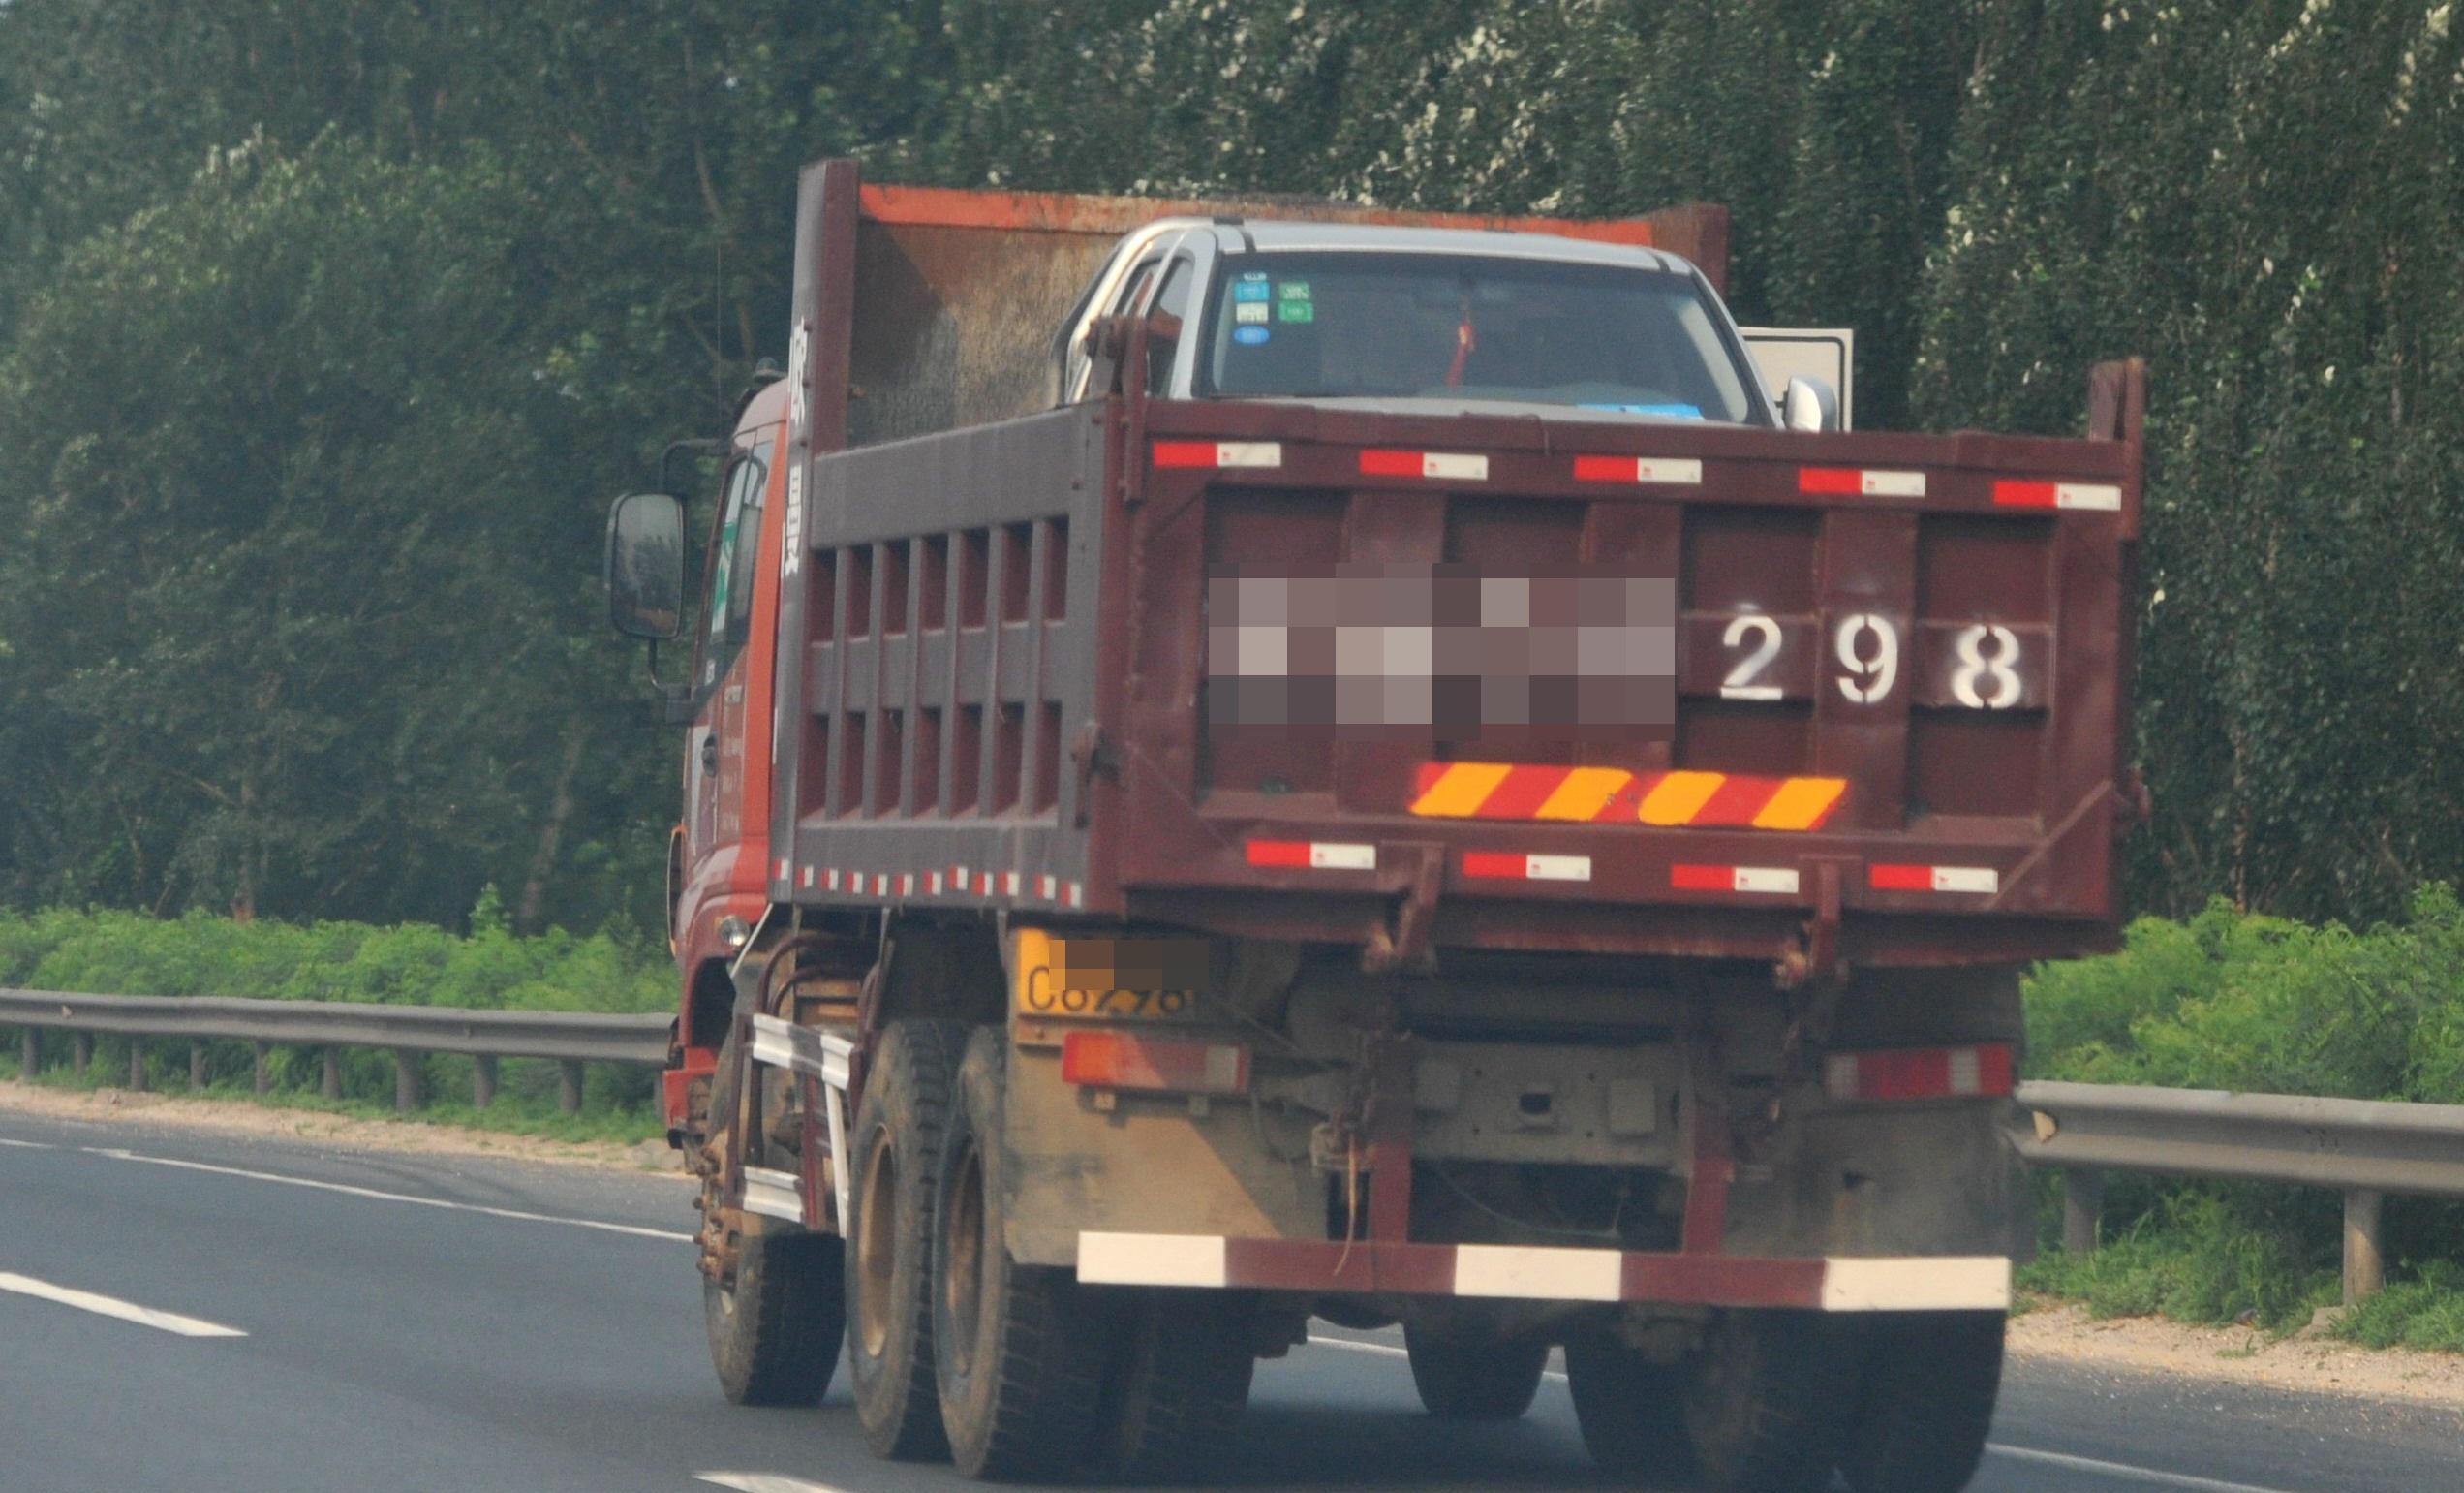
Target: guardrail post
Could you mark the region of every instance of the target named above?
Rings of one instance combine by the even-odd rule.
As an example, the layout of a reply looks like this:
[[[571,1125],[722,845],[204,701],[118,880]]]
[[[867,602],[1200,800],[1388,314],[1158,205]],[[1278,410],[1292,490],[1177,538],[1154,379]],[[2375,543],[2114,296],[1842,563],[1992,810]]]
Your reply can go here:
[[[255,1095],[262,1099],[270,1093],[270,1076],[268,1061],[271,1043],[260,1041],[253,1043],[253,1082]]]
[[[424,1103],[424,1088],[421,1065],[422,1054],[416,1050],[399,1048],[393,1051],[396,1071],[396,1109],[401,1112],[416,1111]]]
[[[581,1107],[583,1087],[583,1065],[579,1060],[560,1060],[559,1103],[561,1111],[569,1114],[577,1113]]]
[[[129,1042],[129,1089],[134,1092],[145,1092],[148,1086],[145,1041],[141,1036],[131,1035]]]
[[[73,1035],[73,1073],[78,1079],[82,1081],[92,1058],[93,1039],[91,1032],[78,1031]]]
[[[2066,1253],[2077,1255],[2092,1254],[2097,1247],[2106,1177],[2101,1170],[2085,1167],[2064,1167],[2062,1171],[2064,1203],[2063,1214],[2063,1242]]]
[[[2384,1260],[2382,1249],[2382,1215],[2383,1194],[2374,1190],[2355,1189],[2344,1192],[2344,1239],[2342,1301],[2350,1307],[2379,1291],[2384,1286]]]
[[[492,1055],[481,1054],[474,1057],[474,1107],[483,1109],[490,1105],[495,1096],[498,1078],[498,1059]]]
[[[338,1102],[342,1097],[342,1087],[340,1062],[340,1048],[327,1046],[323,1049],[322,1094],[325,1100]]]
[[[206,1044],[201,1039],[191,1042],[189,1059],[189,1086],[192,1092],[203,1090],[206,1086],[207,1076],[207,1053]]]
[[[20,1049],[21,1081],[32,1081],[40,1069],[42,1054],[41,1029],[30,1026],[21,1029]]]

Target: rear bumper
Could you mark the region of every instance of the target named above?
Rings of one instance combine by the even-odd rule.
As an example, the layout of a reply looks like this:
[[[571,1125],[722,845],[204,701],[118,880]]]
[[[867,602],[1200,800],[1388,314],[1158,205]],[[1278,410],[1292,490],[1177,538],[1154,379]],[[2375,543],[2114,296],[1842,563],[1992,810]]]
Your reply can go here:
[[[1793,1308],[1832,1312],[2008,1310],[2011,1298],[2011,1260],[2002,1256],[1765,1258],[1538,1247],[1318,1241],[1090,1231],[1078,1235],[1078,1279],[1091,1284],[1597,1302],[1659,1302],[1742,1308]]]

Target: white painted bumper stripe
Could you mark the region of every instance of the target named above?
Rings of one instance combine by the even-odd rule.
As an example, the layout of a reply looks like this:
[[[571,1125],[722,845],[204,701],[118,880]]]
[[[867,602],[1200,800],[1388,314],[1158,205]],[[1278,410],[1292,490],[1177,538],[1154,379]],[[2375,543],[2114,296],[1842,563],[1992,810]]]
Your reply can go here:
[[[1621,1297],[1622,1260],[1617,1251],[1463,1245],[1456,1249],[1454,1287],[1457,1295],[1558,1300],[1617,1301]]]
[[[1226,1239],[1217,1236],[1081,1232],[1079,1237],[1078,1277],[1083,1282],[1108,1284],[1220,1288],[1227,1284]]]
[[[1833,1258],[1827,1260],[1820,1308],[1826,1311],[2008,1310],[2011,1299],[2011,1261],[2004,1257]]]

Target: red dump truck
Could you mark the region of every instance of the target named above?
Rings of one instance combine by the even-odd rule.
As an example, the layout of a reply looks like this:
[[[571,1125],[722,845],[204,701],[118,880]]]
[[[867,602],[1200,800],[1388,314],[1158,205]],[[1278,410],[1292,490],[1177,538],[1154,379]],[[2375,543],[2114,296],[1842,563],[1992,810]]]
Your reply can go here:
[[[663,1104],[700,1189],[700,1262],[718,1376],[738,1402],[812,1402],[845,1351],[864,1433],[884,1456],[952,1456],[969,1476],[1191,1477],[1219,1463],[1259,1358],[1307,1342],[1309,1320],[1402,1329],[1420,1396],[1441,1417],[1519,1416],[1558,1346],[1589,1448],[1618,1477],[1757,1489],[1954,1490],[1971,1477],[1995,1402],[2011,1267],[2029,1233],[2006,1121],[2027,963],[2112,947],[2117,840],[2141,799],[2122,759],[2144,382],[2135,362],[2094,371],[2083,439],[1842,433],[1818,384],[1771,399],[1718,295],[1726,219],[1702,206],[1620,222],[1472,220],[1285,202],[1186,203],[884,188],[833,160],[803,176],[787,372],[748,396],[726,452],[696,604],[687,604],[684,503],[659,492],[620,499],[609,524],[611,612],[627,633],[693,644],[670,718],[691,725],[669,894],[684,990]]]

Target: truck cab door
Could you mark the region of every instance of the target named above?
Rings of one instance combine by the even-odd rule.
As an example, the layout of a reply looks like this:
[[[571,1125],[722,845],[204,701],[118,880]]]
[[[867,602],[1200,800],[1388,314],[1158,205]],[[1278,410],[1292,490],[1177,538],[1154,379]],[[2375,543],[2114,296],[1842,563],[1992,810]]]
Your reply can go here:
[[[756,453],[740,450],[724,480],[710,548],[710,577],[692,684],[697,704],[687,756],[687,840],[684,856],[686,876],[697,881],[710,855],[743,836],[741,793],[747,688],[743,647],[750,637],[765,468]]]

